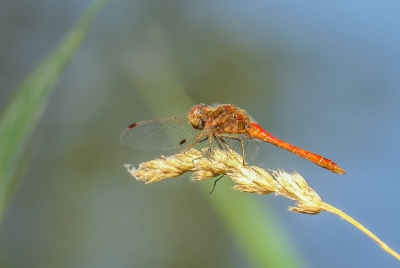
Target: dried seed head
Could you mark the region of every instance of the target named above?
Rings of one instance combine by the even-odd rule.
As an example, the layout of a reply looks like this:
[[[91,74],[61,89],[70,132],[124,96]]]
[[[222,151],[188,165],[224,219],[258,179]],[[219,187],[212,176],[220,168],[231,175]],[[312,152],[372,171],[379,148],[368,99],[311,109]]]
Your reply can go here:
[[[340,210],[326,203],[324,203],[315,191],[309,187],[305,180],[297,172],[293,173],[287,173],[281,170],[275,171],[271,171],[272,175],[265,170],[255,166],[243,165],[243,158],[234,151],[222,150],[214,150],[209,154],[192,149],[182,153],[171,156],[153,160],[142,164],[136,169],[131,165],[125,165],[129,173],[137,179],[145,182],[150,183],[181,175],[189,171],[193,172],[192,179],[197,181],[211,178],[221,174],[231,177],[235,184],[234,189],[243,192],[261,194],[267,194],[275,192],[276,195],[281,195],[291,199],[296,200],[297,207],[288,207],[292,211],[307,214],[317,214],[323,211],[327,211],[337,215],[351,223],[370,237],[375,241],[386,251],[395,257],[400,261],[400,255],[389,247],[362,225]]]
[[[242,157],[234,151],[224,150],[213,150],[211,154],[207,154],[193,149],[168,157],[164,157],[140,164],[138,170],[129,165],[125,165],[130,173],[137,179],[149,183],[179,176],[187,172],[193,172],[192,177],[193,181],[199,181],[209,179],[217,176],[221,174],[229,176],[235,183],[234,189],[242,192],[260,194],[267,194],[274,193],[297,201],[297,207],[290,207],[289,209],[296,212],[311,214],[316,214],[322,212],[322,201],[313,189],[311,189],[303,178],[297,173],[290,174],[281,170],[277,171],[272,171],[272,175],[261,167],[244,165]]]
[[[290,207],[289,210],[301,213],[310,214],[317,214],[323,211],[323,202],[317,193],[311,188],[308,185],[304,179],[300,174],[296,172],[292,173],[288,173],[281,170],[276,171],[272,171],[273,175],[278,182],[281,187],[276,194],[278,194],[297,201],[296,203],[298,207]]]
[[[169,178],[173,178],[181,175],[189,171],[194,171],[194,160],[203,156],[203,154],[196,150],[191,150],[186,153],[182,153],[167,157],[163,157],[159,158],[143,163],[139,165],[138,169],[136,169],[130,165],[124,165],[128,170],[128,172],[138,180],[143,181],[147,184],[163,180]]]

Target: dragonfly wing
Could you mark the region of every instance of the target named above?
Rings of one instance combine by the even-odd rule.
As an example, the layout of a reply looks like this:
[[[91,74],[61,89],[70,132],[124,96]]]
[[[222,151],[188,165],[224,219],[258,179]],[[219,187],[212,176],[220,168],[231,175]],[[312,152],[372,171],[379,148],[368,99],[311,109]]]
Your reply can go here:
[[[225,139],[225,141],[230,148],[238,153],[243,156],[243,148],[244,146],[245,160],[250,161],[254,158],[258,151],[258,144],[255,139],[250,139],[244,134],[238,134],[243,130],[243,126],[239,125],[239,120],[233,120],[228,124],[224,124],[224,130],[225,134],[220,135]],[[235,133],[231,130],[236,130],[234,129],[238,130],[238,133]]]
[[[255,140],[250,140],[246,138],[245,146],[246,158],[246,159],[250,161],[254,159],[257,154],[259,147],[259,143]]]
[[[238,135],[234,134],[236,135],[225,135],[224,134],[223,139],[225,142],[229,147],[231,149],[235,151],[243,157],[243,153],[242,146],[244,146],[245,155],[246,161],[250,161],[253,160],[256,155],[258,151],[258,144],[256,140],[252,140],[248,139],[245,135]],[[243,145],[242,143],[243,140]]]
[[[157,119],[139,122],[131,125],[122,132],[121,137],[121,141],[123,145],[144,150],[168,150],[177,148],[189,140],[193,140],[194,136],[200,133],[191,127],[186,114],[179,116],[175,116],[162,119]]]

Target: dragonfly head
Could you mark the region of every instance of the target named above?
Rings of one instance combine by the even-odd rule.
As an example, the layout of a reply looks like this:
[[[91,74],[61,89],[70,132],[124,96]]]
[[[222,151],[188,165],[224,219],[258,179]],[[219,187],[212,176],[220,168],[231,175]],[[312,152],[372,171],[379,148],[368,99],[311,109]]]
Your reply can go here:
[[[189,111],[188,115],[188,119],[190,123],[194,129],[200,130],[204,129],[205,124],[204,117],[204,110],[207,106],[204,104],[200,104],[195,106]]]

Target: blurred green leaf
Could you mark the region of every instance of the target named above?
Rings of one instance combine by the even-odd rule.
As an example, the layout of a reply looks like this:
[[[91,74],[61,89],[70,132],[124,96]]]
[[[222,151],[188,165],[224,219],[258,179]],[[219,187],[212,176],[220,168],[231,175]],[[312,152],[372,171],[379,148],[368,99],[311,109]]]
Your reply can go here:
[[[0,118],[0,220],[4,218],[4,214],[11,194],[13,186],[18,178],[18,171],[21,165],[21,160],[33,132],[47,105],[47,100],[55,85],[59,80],[65,68],[77,51],[81,44],[87,32],[89,27],[97,14],[109,0],[100,0],[95,2],[78,23],[73,28],[65,39],[42,63],[38,65],[28,77],[24,80],[8,103]]]
[[[298,250],[295,249],[289,236],[285,234],[285,231],[274,212],[266,203],[259,202],[255,195],[236,192],[238,194],[233,194],[231,189],[219,185],[219,190],[211,195],[213,196],[208,195],[208,199],[218,213],[230,233],[235,239],[238,245],[244,252],[254,267],[269,267],[294,268],[307,267]],[[204,183],[202,189],[207,193],[211,190]]]

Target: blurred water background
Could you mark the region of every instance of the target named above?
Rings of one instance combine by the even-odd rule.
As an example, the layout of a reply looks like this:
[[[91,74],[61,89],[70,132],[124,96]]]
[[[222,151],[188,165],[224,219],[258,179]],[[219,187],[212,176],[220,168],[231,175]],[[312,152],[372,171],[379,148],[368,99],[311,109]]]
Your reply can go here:
[[[49,106],[32,139],[33,161],[0,229],[0,267],[252,267],[251,262],[242,252],[213,207],[213,199],[222,191],[235,196],[228,179],[224,179],[212,195],[206,195],[201,187],[212,188],[212,181],[193,184],[184,176],[149,185],[134,180],[124,169],[124,163],[138,164],[168,152],[138,151],[122,146],[119,141],[120,132],[132,122],[185,113],[195,104],[231,103],[243,108],[271,133],[284,140],[332,159],[345,169],[348,174],[339,176],[271,145],[261,143],[258,155],[252,163],[273,169],[280,168],[301,173],[325,201],[347,212],[366,226],[395,250],[400,251],[399,175],[397,169],[400,147],[400,15],[400,3],[395,1],[366,2],[362,1],[185,1],[120,1],[107,5],[94,22],[81,49],[67,69],[61,82],[50,99]],[[1,111],[19,83],[61,40],[87,7],[90,1],[21,0],[0,2],[0,105]],[[378,247],[373,241],[338,217],[324,213],[317,216],[300,215],[285,210],[293,202],[271,196],[254,196],[265,208],[265,213],[276,218],[289,240],[310,267],[394,267],[397,261]]]

